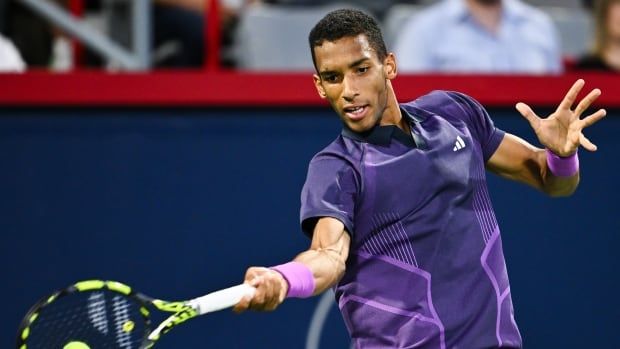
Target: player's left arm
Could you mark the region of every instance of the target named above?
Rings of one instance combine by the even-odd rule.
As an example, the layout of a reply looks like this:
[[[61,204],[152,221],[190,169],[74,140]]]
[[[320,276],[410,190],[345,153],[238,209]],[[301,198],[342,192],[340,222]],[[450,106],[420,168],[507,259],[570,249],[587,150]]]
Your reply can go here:
[[[580,145],[590,151],[596,151],[597,147],[582,134],[583,129],[595,123],[604,117],[607,113],[603,108],[586,117],[581,118],[582,113],[601,95],[600,89],[594,89],[578,103],[575,109],[571,109],[584,85],[584,81],[579,79],[570,89],[554,113],[543,119],[536,115],[529,106],[523,103],[518,103],[516,108],[529,122],[536,134],[541,144],[554,154],[564,158],[569,157],[576,153]],[[568,196],[574,192],[579,182],[579,171],[569,176],[557,176],[549,169],[546,150],[535,147],[517,136],[506,134],[498,148],[488,161],[486,165],[489,170],[503,177],[523,182],[552,196]]]

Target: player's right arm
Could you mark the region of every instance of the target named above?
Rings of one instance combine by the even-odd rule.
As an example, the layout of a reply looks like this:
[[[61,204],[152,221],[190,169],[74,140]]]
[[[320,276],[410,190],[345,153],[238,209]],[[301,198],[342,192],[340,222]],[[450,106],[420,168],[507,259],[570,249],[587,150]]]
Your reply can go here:
[[[330,217],[322,217],[317,222],[314,229],[310,248],[297,256],[293,261],[300,263],[311,271],[315,286],[313,295],[318,294],[333,286],[341,278],[345,271],[345,264],[349,252],[350,236],[341,220]],[[257,290],[252,298],[248,297],[241,300],[234,308],[237,313],[248,309],[268,311],[273,310],[285,300],[288,291],[289,285],[286,279],[277,271],[263,267],[252,267],[247,270],[244,282],[254,286]]]

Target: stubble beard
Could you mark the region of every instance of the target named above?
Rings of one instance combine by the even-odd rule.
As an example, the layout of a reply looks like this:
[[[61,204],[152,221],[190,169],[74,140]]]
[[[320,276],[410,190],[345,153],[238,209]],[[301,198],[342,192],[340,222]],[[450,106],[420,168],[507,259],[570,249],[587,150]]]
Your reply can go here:
[[[375,126],[380,124],[387,108],[388,102],[388,89],[387,85],[388,81],[386,77],[384,81],[384,86],[383,95],[384,95],[382,108],[378,108],[377,113],[378,113],[375,119]]]

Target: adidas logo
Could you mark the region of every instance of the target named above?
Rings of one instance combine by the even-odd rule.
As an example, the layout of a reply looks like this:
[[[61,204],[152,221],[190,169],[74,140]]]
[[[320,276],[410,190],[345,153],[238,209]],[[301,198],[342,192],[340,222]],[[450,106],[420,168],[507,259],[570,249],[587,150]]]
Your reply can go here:
[[[462,138],[459,136],[458,135],[453,150],[455,152],[462,149],[466,147],[466,145]]]

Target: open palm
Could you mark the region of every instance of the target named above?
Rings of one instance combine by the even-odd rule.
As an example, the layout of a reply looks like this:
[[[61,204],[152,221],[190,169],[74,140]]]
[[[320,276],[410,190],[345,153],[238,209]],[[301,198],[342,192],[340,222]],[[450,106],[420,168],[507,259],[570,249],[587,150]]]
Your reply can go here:
[[[583,135],[583,129],[595,123],[604,117],[606,113],[605,109],[600,109],[594,113],[582,119],[581,115],[601,94],[600,89],[594,89],[578,103],[574,110],[571,109],[576,100],[577,96],[585,84],[584,80],[580,79],[575,82],[559,105],[555,112],[543,119],[536,115],[530,107],[524,103],[518,103],[516,106],[517,110],[527,119],[537,136],[542,145],[557,155],[564,157],[569,156],[576,152],[579,144],[590,151],[594,151],[598,148],[592,142]]]

